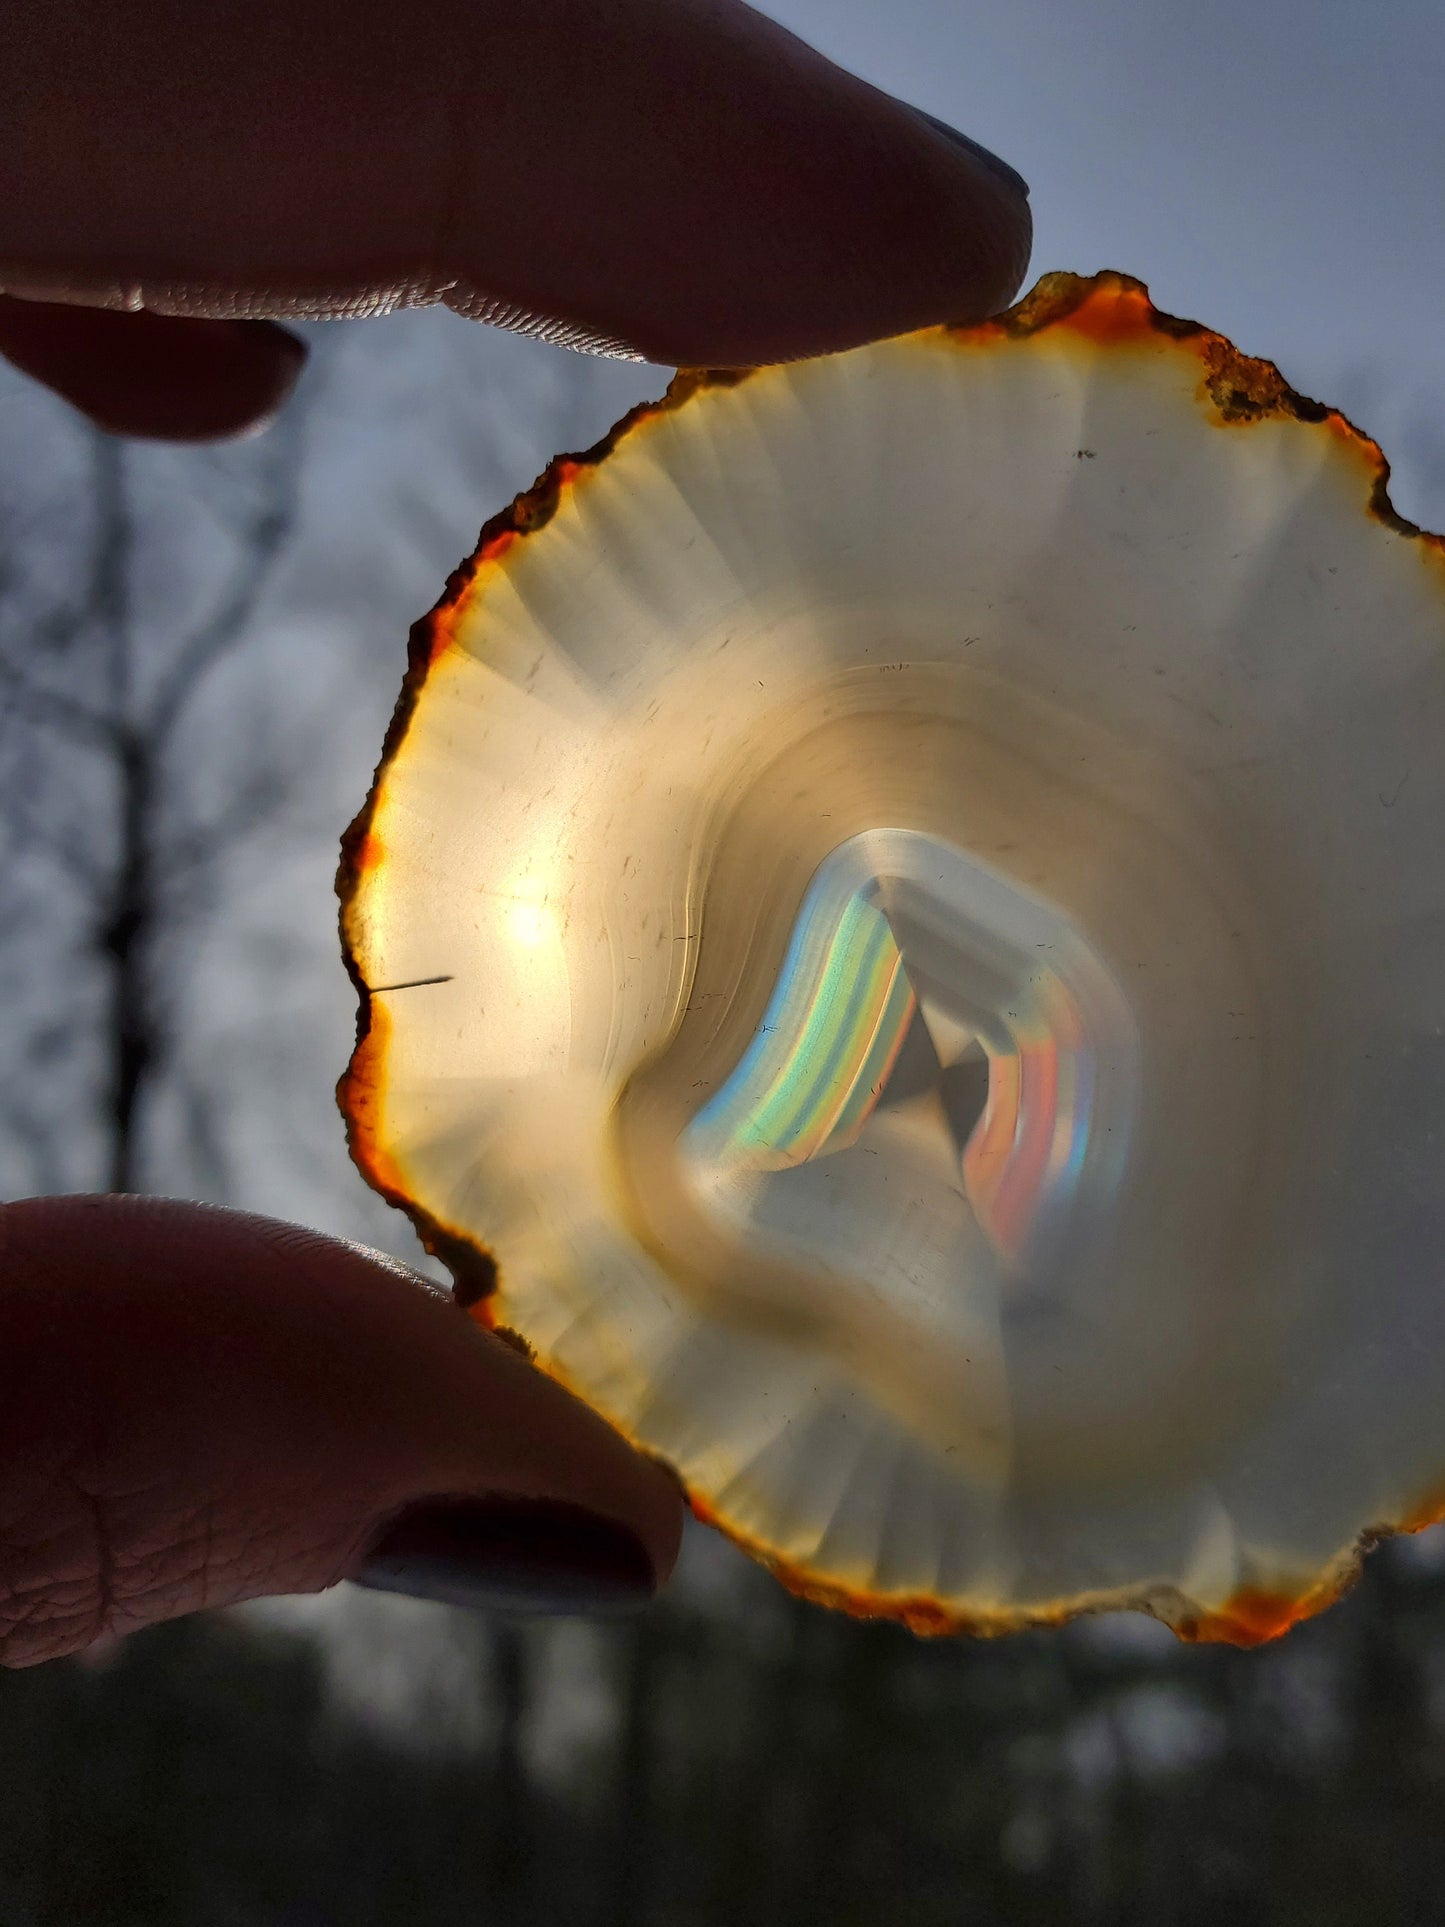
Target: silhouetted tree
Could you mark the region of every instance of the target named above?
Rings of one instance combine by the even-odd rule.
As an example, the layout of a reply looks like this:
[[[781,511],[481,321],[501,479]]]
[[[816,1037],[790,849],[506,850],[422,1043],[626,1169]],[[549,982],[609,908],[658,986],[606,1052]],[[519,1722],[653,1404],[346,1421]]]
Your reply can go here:
[[[5,721],[0,779],[10,861],[40,867],[49,889],[70,896],[78,955],[48,959],[60,1000],[78,1003],[85,976],[100,975],[102,1008],[91,1030],[100,1088],[94,1114],[103,1126],[98,1168],[79,1180],[121,1192],[144,1185],[143,1114],[152,1086],[165,1070],[172,1045],[177,935],[212,904],[217,857],[259,828],[284,792],[284,775],[265,743],[255,743],[243,777],[217,796],[187,770],[184,730],[199,695],[251,632],[265,589],[293,531],[304,412],[297,406],[255,443],[248,484],[222,503],[230,565],[218,588],[178,627],[157,573],[155,530],[137,505],[136,452],[109,435],[87,431],[85,492],[70,508],[80,541],[50,532],[52,551],[64,563],[45,603],[12,592],[0,605],[0,699]],[[42,1166],[46,1161],[47,1070],[69,1040],[63,1018],[51,1015],[5,1079],[13,1134],[32,1142]]]

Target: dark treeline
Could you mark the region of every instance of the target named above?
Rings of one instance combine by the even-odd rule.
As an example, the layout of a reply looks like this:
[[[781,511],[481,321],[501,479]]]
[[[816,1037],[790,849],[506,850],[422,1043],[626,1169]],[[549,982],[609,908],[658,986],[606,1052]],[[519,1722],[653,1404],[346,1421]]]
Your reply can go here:
[[[520,1701],[520,1716],[491,1721],[492,1739],[436,1755],[356,1723],[328,1695],[315,1645],[232,1618],[202,1618],[137,1636],[105,1658],[0,1677],[0,1921],[14,1927],[506,1927],[540,1921],[588,1927],[700,1927],[752,1921],[824,1927],[1029,1927],[1029,1923],[1269,1927],[1378,1927],[1438,1920],[1445,1863],[1445,1737],[1432,1711],[1432,1683],[1445,1679],[1445,1575],[1388,1549],[1342,1607],[1255,1654],[1110,1640],[1091,1628],[992,1643],[926,1642],[789,1603],[768,1650],[674,1604],[605,1633],[612,1736],[563,1793],[530,1777],[515,1748],[526,1736],[533,1627],[517,1623],[471,1634],[477,1694]]]

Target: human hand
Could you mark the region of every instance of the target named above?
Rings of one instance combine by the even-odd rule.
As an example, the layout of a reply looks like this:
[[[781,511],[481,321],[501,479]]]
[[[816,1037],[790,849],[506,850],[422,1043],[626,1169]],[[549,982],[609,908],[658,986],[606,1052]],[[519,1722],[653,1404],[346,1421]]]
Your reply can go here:
[[[295,381],[303,350],[271,317],[371,313],[433,301],[580,346],[622,348],[665,363],[733,365],[823,352],[942,319],[975,320],[1005,304],[1021,281],[1031,241],[1027,199],[1006,168],[830,63],[733,0],[542,0],[523,10],[491,0],[184,6],[179,0],[16,0],[0,37],[0,352],[114,431],[186,440],[236,433],[269,419]],[[681,1496],[673,1479],[434,1289],[381,1257],[298,1228],[175,1202],[70,1197],[0,1206],[0,1660],[21,1665],[85,1647],[103,1634],[267,1593],[317,1591],[347,1576],[434,1597],[558,1609],[643,1603],[669,1575],[680,1538]]]
[[[265,317],[367,314],[434,301],[578,346],[621,347],[666,364],[741,365],[823,352],[943,319],[973,321],[1005,305],[1023,279],[1032,235],[1025,190],[1010,169],[832,64],[736,0],[415,0],[403,7],[376,0],[231,0],[198,9],[187,0],[13,0],[0,27],[0,352],[116,431],[191,439],[223,435],[263,421],[283,400],[303,359],[300,343]]]

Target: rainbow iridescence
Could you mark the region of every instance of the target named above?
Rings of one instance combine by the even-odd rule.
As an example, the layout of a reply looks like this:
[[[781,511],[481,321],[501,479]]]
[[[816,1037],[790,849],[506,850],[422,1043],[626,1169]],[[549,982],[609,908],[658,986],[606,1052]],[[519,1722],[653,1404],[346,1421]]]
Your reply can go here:
[[[1133,1103],[1134,1045],[1124,1005],[1091,953],[1056,913],[941,840],[909,832],[879,831],[853,839],[824,862],[807,891],[764,1019],[734,1071],[687,1127],[681,1148],[698,1184],[718,1205],[724,1186],[736,1200],[728,1216],[775,1224],[777,1212],[762,1205],[769,1184],[807,1164],[855,1150],[881,1158],[904,1121],[914,1137],[921,1122],[943,1155],[960,1210],[968,1210],[1008,1268],[1037,1261],[1079,1228],[1080,1187],[1091,1142],[1100,1139],[1098,1052],[1106,1042],[1115,1068],[1108,1106],[1109,1169],[1096,1169],[1093,1202],[1121,1165]]]
[[[783,1169],[854,1144],[888,1080],[918,1006],[889,924],[865,891],[853,892],[830,927],[812,896],[799,920],[781,978],[759,1032],[733,1077],[696,1118],[689,1134],[692,1153],[761,1170]]]

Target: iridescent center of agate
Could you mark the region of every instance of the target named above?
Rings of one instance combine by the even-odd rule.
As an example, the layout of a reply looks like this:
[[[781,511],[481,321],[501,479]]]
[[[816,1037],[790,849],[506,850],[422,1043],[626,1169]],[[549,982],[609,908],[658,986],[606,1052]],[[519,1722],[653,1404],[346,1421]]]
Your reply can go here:
[[[821,864],[807,889],[762,1021],[733,1071],[692,1117],[679,1146],[689,1190],[739,1238],[760,1239],[826,1270],[866,1271],[873,1239],[911,1246],[909,1270],[963,1276],[981,1230],[1005,1271],[1034,1273],[1089,1239],[1114,1199],[1138,1109],[1138,1043],[1127,1005],[1108,970],[1069,920],[1019,885],[935,836],[883,828],[848,839]]]

